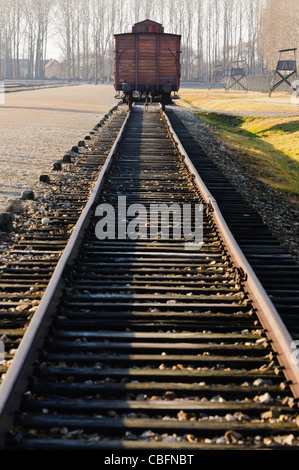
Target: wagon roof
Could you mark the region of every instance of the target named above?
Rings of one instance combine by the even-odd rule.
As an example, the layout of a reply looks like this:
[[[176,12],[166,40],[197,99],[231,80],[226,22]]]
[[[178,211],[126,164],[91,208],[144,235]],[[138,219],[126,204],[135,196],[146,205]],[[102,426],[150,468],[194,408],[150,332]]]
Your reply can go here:
[[[163,24],[150,20],[151,19],[147,19],[136,23],[135,24],[134,26],[142,24],[150,24],[163,26],[161,25]]]
[[[132,28],[132,32],[114,34],[115,38],[117,36],[122,36],[141,33],[152,33],[154,32],[167,35],[170,36],[177,36],[181,37],[181,35],[173,34],[164,32],[164,29],[162,24],[151,20],[150,19],[146,19],[146,20],[141,21],[134,24]],[[152,27],[156,28],[152,30],[151,31],[146,28],[148,27]]]

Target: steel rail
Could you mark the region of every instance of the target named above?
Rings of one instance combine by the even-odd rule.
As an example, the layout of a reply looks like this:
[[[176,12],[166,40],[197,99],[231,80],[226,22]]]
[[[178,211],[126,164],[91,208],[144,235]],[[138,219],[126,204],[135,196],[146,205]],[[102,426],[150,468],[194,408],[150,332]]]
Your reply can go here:
[[[49,325],[61,296],[63,286],[62,276],[70,267],[75,258],[89,223],[96,200],[102,189],[107,173],[111,166],[114,155],[128,120],[131,112],[129,111],[126,117],[111,149],[105,163],[91,192],[90,197],[81,214],[74,228],[67,244],[58,262],[38,307],[25,333],[0,387],[0,450],[4,446],[5,434],[9,429],[14,418],[13,413],[18,407],[27,384],[40,348],[47,333]]]
[[[68,243],[59,261],[41,302],[25,334],[0,388],[0,449],[4,444],[5,434],[9,429],[14,418],[13,411],[17,409],[29,380],[30,375],[33,369],[33,364],[38,354],[48,330],[49,325],[62,294],[62,290],[65,286],[60,280],[63,274],[67,274],[75,259],[88,226],[94,212],[96,199],[102,190],[117,147],[131,112],[129,112],[120,130],[94,187],[90,198],[81,215],[75,227]],[[220,212],[216,201],[208,190],[198,174],[184,148],[176,135],[165,112],[163,116],[173,140],[187,167],[210,210],[231,259],[237,268],[240,267],[246,278],[243,283],[251,296],[252,303],[255,308],[272,347],[278,354],[277,359],[281,365],[295,399],[299,398],[299,371],[292,362],[291,338],[271,301],[261,285],[247,260],[237,244]]]
[[[194,177],[194,181],[202,195],[206,203],[211,209],[213,219],[218,228],[232,260],[236,267],[240,267],[243,271],[243,282],[252,300],[253,305],[264,329],[267,337],[273,349],[277,354],[277,359],[282,368],[288,384],[294,396],[295,401],[299,402],[299,365],[293,360],[294,350],[294,343],[292,338],[275,307],[236,241],[231,232],[218,206],[217,202],[208,189],[191,161],[172,126],[167,114],[161,110],[171,136],[189,171]]]

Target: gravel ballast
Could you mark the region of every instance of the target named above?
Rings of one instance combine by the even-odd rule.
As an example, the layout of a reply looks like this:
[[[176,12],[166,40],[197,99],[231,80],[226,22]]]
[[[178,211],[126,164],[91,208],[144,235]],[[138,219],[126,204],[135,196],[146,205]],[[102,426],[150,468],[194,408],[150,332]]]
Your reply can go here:
[[[113,85],[82,85],[10,94],[4,106],[0,107],[0,121],[3,131],[0,146],[0,161],[1,165],[0,182],[0,215],[13,203],[14,207],[24,194],[39,188],[40,174],[49,172],[56,161],[61,159],[66,152],[83,139],[93,127],[116,103]],[[298,205],[288,200],[279,193],[254,177],[247,168],[236,160],[225,145],[207,124],[199,120],[194,114],[195,109],[177,106],[170,106],[178,115],[189,131],[216,165],[242,195],[259,213],[272,232],[295,258],[299,261],[299,212]],[[7,216],[3,222],[11,229],[11,217]]]
[[[271,231],[286,249],[290,253],[299,261],[299,206],[295,202],[287,200],[284,196],[264,183],[260,181],[251,174],[247,168],[235,159],[223,141],[222,142],[209,125],[198,119],[194,114],[195,109],[176,106],[170,108],[175,111],[190,133],[201,146],[205,152],[237,190],[251,206],[255,208]]]
[[[55,161],[60,160],[64,154],[86,136],[94,126],[118,102],[114,97],[115,91],[112,85],[83,85],[78,86],[64,86],[57,88],[53,88],[10,93],[5,96],[5,103],[0,106],[0,126],[1,130],[0,151],[0,213],[4,212],[14,198],[19,198],[24,190],[34,190],[42,173],[49,171]]]

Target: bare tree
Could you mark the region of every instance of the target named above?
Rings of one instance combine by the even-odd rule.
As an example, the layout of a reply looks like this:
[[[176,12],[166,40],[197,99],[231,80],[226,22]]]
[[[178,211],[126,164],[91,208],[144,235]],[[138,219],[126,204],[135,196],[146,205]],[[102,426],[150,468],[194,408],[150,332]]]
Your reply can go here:
[[[77,2],[74,0],[57,0],[57,26],[58,32],[61,38],[61,49],[65,57],[65,61],[66,77],[69,80],[71,77],[71,69],[72,47],[72,31],[71,26],[75,4]]]
[[[45,74],[45,66],[47,46],[47,37],[48,33],[49,17],[51,9],[53,4],[53,0],[31,0],[34,14],[33,17],[34,17],[36,32],[36,48],[35,71],[35,78],[43,78]]]
[[[82,49],[81,72],[81,76],[84,80],[88,80],[89,76],[89,66],[90,62],[89,53],[89,47],[90,25],[90,0],[86,0],[82,2],[81,6],[80,19],[82,35],[81,34],[82,40]]]
[[[113,75],[114,61],[114,33],[130,32],[134,23],[148,18],[163,24],[166,32],[182,35],[181,71],[183,79],[203,79],[210,80],[214,66],[222,62],[227,71],[230,62],[247,58],[250,72],[255,73],[264,69],[265,56],[270,68],[274,65],[278,49],[286,47],[296,47],[298,43],[298,0],[285,0],[282,5],[281,0],[160,0],[156,2],[149,0],[12,0],[0,0],[0,76],[19,77],[22,73],[22,59],[28,59],[28,76],[39,78],[44,77],[50,28],[53,36],[57,37],[61,51],[65,77],[69,79],[76,77],[87,80],[92,77],[96,80]]]
[[[283,3],[278,0],[267,0],[263,13],[262,47],[263,53],[270,69],[274,68],[276,64],[278,51],[284,49],[298,47],[299,43],[299,30],[298,26],[299,22],[299,17],[298,0],[285,0]]]
[[[196,70],[195,75],[197,79],[203,79],[203,38],[204,32],[203,27],[204,29],[203,12],[203,0],[197,0],[195,8],[195,16],[194,14],[196,41],[196,52],[197,66]]]
[[[12,0],[9,4],[4,0],[0,1],[0,42],[1,76],[8,78],[17,78],[20,74],[20,65],[19,61],[20,53],[21,35],[22,27],[21,20],[23,12],[21,0]]]

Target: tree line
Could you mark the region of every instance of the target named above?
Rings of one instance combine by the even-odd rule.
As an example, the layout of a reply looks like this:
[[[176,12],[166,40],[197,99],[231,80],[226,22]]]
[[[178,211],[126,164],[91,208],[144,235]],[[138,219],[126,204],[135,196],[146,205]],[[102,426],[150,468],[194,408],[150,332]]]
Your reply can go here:
[[[181,76],[183,80],[201,80],[210,81],[217,67],[226,72],[231,62],[243,64],[248,74],[257,75],[267,73],[273,69],[279,48],[297,47],[299,35],[299,17],[298,0],[216,0],[9,0],[0,0],[0,78],[44,78],[48,55],[49,44],[56,45],[62,67],[61,77],[66,79],[97,80],[113,76],[114,62],[114,33],[130,32],[133,24],[144,19],[150,19],[162,23],[166,32],[182,35],[181,56]]]

